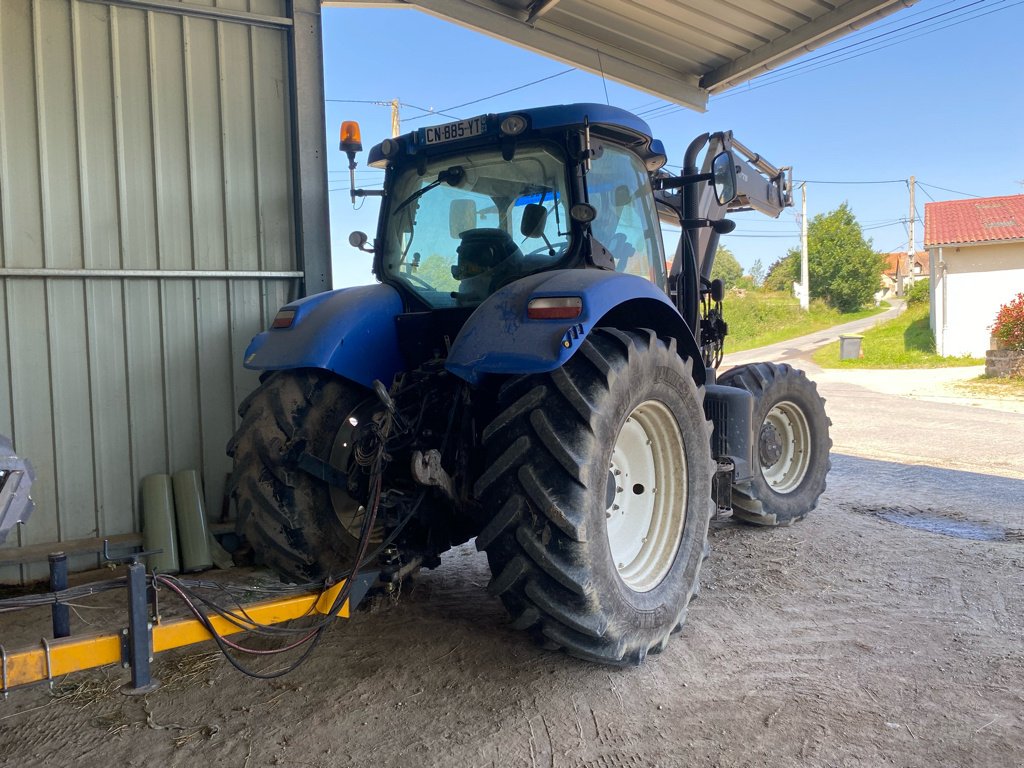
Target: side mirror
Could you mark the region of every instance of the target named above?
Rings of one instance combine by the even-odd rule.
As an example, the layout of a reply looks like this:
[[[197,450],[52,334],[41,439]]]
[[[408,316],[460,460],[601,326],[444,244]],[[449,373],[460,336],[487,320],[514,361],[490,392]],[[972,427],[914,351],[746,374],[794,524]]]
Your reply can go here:
[[[365,247],[369,237],[363,231],[353,231],[348,238],[350,245],[359,250],[364,252],[373,253],[374,249]]]
[[[723,300],[725,292],[724,282],[720,279],[716,278],[710,282],[710,294],[712,301],[717,303]]]
[[[720,205],[727,205],[737,197],[737,182],[735,170],[735,161],[730,151],[723,151],[714,157],[712,164],[712,182],[716,198]]]
[[[548,212],[546,208],[541,204],[532,203],[525,206],[520,227],[521,234],[525,237],[530,238],[536,238],[540,237],[544,234]]]
[[[451,201],[449,209],[449,222],[450,236],[454,239],[459,239],[462,232],[476,228],[477,220],[477,210],[475,200],[458,199]]]

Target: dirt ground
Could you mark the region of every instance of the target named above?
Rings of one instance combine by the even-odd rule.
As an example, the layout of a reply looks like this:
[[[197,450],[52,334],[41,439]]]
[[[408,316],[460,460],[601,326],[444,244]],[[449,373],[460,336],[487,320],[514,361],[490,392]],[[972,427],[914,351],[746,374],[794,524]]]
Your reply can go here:
[[[450,552],[438,570],[424,574],[393,603],[362,613],[331,631],[309,663],[281,680],[266,682],[243,678],[206,646],[160,657],[155,669],[165,686],[146,697],[127,697],[116,691],[127,675],[115,669],[75,675],[57,683],[55,696],[43,688],[17,690],[0,708],[0,764],[15,766],[398,766],[640,767],[645,766],[1024,766],[1024,484],[1019,473],[1024,416],[900,398],[852,385],[826,385],[837,447],[827,491],[817,512],[793,528],[763,531],[725,521],[714,523],[703,588],[682,634],[639,668],[609,669],[541,650],[509,627],[503,608],[484,589],[489,577],[486,561],[471,545]],[[49,630],[46,611],[36,614],[0,614],[0,639],[8,648],[24,646]],[[887,437],[861,434],[869,407],[889,415]],[[114,610],[82,608],[78,612],[92,623],[119,620]],[[961,441],[962,462],[953,468],[941,458]]]

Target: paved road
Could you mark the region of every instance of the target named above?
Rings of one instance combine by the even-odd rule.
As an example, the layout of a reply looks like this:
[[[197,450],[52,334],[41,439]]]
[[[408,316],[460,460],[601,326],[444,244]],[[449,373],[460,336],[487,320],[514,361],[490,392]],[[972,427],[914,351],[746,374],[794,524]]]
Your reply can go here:
[[[894,299],[890,308],[876,315],[815,332],[804,336],[756,349],[733,353],[728,353],[728,339],[726,343],[726,353],[722,367],[724,369],[751,362],[782,362],[809,356],[813,352],[830,343],[837,341],[840,334],[849,334],[860,333],[880,323],[895,317],[904,309],[904,302]]]
[[[1020,401],[984,401],[941,386],[947,382],[975,377],[982,371],[977,368],[884,371],[876,370],[821,369],[809,359],[814,351],[843,333],[855,333],[898,314],[903,303],[881,314],[782,343],[727,356],[723,368],[754,361],[786,361],[805,370],[823,395],[832,424],[833,454],[837,457],[829,482],[830,489],[842,489],[839,497],[857,497],[878,504],[940,510],[966,519],[990,521],[1024,528],[1024,408],[1014,408]]]

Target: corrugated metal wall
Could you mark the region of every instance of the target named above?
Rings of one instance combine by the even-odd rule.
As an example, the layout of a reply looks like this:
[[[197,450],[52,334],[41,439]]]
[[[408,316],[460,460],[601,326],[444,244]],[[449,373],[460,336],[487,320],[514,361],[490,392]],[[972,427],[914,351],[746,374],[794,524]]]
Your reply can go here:
[[[223,448],[234,426],[236,406],[257,382],[240,364],[247,341],[302,285],[294,276],[254,277],[255,272],[296,274],[287,20],[283,0],[192,1],[176,8],[166,0],[152,0],[144,10],[125,0],[2,0],[0,27],[0,434],[12,436],[16,451],[34,463],[36,512],[6,547],[138,531],[140,479],[147,474],[202,467],[208,512],[218,512],[229,463]],[[44,565],[0,568],[0,581],[40,578]],[[96,557],[79,556],[72,567],[88,567]]]

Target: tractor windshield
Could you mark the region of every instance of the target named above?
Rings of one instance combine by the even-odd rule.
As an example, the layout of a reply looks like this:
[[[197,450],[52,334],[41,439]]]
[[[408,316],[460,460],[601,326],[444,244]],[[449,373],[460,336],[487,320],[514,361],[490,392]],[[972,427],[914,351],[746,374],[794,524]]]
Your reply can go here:
[[[552,267],[566,256],[570,243],[565,163],[553,145],[518,146],[513,160],[504,160],[499,150],[449,155],[429,161],[423,174],[413,165],[401,171],[393,186],[385,231],[383,270],[385,278],[402,282],[433,308],[476,305],[499,288],[527,274]]]

